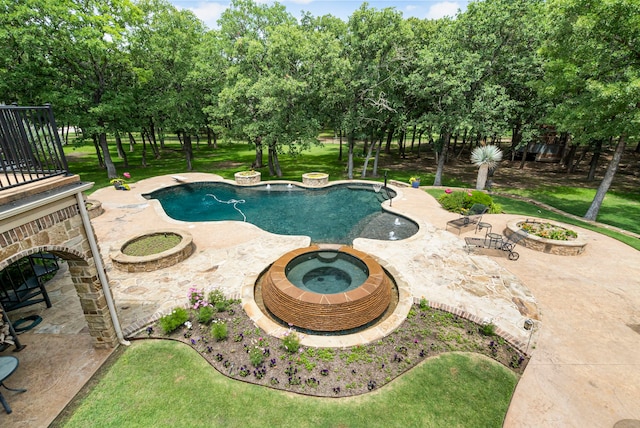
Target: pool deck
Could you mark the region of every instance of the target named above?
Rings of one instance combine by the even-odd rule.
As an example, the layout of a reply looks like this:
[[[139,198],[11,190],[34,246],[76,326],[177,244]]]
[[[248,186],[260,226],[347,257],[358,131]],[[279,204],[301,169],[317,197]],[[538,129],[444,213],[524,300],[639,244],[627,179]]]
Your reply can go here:
[[[474,236],[473,228],[459,235],[444,230],[447,221],[458,217],[442,209],[430,195],[418,189],[397,186],[398,197],[384,207],[419,222],[420,230],[414,237],[400,241],[355,240],[354,248],[372,254],[407,289],[410,300],[424,298],[433,304],[441,304],[494,324],[529,350],[532,358],[516,389],[505,422],[504,427],[610,427],[622,420],[640,424],[640,252],[608,237],[572,226],[588,243],[585,253],[573,257],[552,255],[517,247],[521,259],[513,262],[502,256],[468,255],[464,248],[464,236]],[[140,195],[162,187],[178,184],[172,176],[162,176],[131,184],[132,191],[120,191],[110,188],[99,189],[90,197],[101,202],[106,212],[92,220],[99,243],[122,324],[126,332],[132,332],[150,318],[185,303],[188,288],[193,287],[206,289],[220,288],[230,297],[249,298],[243,290],[271,263],[286,252],[310,244],[309,237],[273,235],[247,223],[231,222],[188,223],[172,220],[163,213],[157,202],[144,199]],[[183,229],[193,236],[196,250],[188,259],[174,266],[150,273],[125,273],[114,269],[109,257],[131,236],[164,228]],[[4,392],[15,412],[11,415],[0,414],[0,426],[46,426],[79,387],[82,378],[90,375],[109,353],[86,350],[75,354],[83,354],[93,363],[73,363],[87,369],[70,376],[63,375],[47,388],[49,395],[56,387],[70,393],[56,395],[59,399],[47,410],[53,417],[34,419],[28,410],[37,408],[39,388],[28,369],[19,370],[11,379],[10,386],[30,388],[29,395]],[[484,215],[483,220],[493,225],[493,232],[500,232],[515,215]],[[223,180],[215,174],[180,174],[187,182]],[[18,355],[22,367],[29,366],[29,353],[37,355],[38,343],[33,343]],[[23,335],[23,342],[46,342],[30,332]],[[57,305],[42,312],[44,329]],[[535,320],[531,333],[523,328],[526,319]],[[324,346],[341,346],[340,339],[330,339]],[[65,388],[68,377],[79,380]],[[78,325],[73,334],[82,333]]]

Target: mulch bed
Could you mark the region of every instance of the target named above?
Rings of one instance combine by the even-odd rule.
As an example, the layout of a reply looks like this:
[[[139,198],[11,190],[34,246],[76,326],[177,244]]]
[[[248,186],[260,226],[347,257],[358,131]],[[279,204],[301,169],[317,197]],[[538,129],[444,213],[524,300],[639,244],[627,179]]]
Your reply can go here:
[[[342,397],[362,394],[379,388],[426,359],[447,352],[474,352],[490,357],[518,374],[522,374],[529,360],[500,337],[483,334],[483,327],[463,318],[422,305],[414,305],[404,323],[393,333],[370,344],[347,348],[316,348],[301,346],[297,353],[289,353],[284,349],[282,340],[267,335],[256,327],[237,302],[232,304],[228,311],[216,313],[213,319],[227,324],[228,334],[226,340],[216,341],[211,334],[211,324],[201,324],[196,321],[195,311],[191,311],[191,329],[183,325],[169,335],[165,335],[156,322],[138,333],[131,339],[143,339],[147,338],[179,340],[189,345],[198,352],[219,372],[231,378],[246,382],[301,394],[328,397]],[[256,366],[250,362],[249,350],[258,347],[264,362]]]

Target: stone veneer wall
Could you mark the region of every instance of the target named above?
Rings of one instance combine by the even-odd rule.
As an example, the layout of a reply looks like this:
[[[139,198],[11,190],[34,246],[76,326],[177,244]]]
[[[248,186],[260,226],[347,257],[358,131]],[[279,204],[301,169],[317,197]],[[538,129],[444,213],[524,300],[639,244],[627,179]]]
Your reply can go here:
[[[39,251],[50,252],[67,261],[70,273],[89,327],[90,334],[94,339],[94,346],[98,348],[114,347],[118,342],[114,326],[107,306],[103,288],[97,275],[97,271],[75,197],[70,197],[51,206],[42,207],[7,220],[0,223],[0,271],[19,259]]]

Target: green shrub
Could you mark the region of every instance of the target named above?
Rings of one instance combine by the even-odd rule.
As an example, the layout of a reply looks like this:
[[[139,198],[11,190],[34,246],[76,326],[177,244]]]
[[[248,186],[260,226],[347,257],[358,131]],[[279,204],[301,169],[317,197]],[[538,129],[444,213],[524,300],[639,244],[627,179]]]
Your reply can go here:
[[[294,331],[290,331],[287,335],[284,336],[283,341],[283,346],[287,352],[292,353],[297,353],[300,347],[300,340],[298,336]]]
[[[227,325],[225,322],[221,321],[217,321],[212,324],[211,328],[211,332],[212,336],[217,340],[215,341],[220,341],[225,340],[228,336],[228,330]]]
[[[212,306],[208,305],[206,306],[201,306],[197,311],[197,319],[199,323],[205,324],[209,322],[213,317],[214,312],[215,310]]]
[[[492,203],[492,204],[489,208],[489,213],[492,214],[500,214],[503,212],[503,208],[501,204],[496,203]]]
[[[468,200],[466,208],[470,208],[472,206],[477,203],[482,204],[490,208],[493,202],[491,196],[481,191],[473,190]]]
[[[456,212],[460,213],[464,208],[467,208],[466,201],[468,197],[466,192],[460,191],[455,191],[455,192],[443,194],[438,200],[442,207],[448,211],[452,212]]]
[[[483,335],[488,336],[494,336],[495,334],[496,326],[492,323],[486,323],[481,326],[480,331]]]
[[[220,301],[215,303],[215,308],[217,312],[224,312],[228,310],[231,304],[231,302],[227,300],[223,301]]]
[[[249,349],[249,357],[250,361],[253,366],[257,367],[263,363],[264,361],[264,354],[261,348],[256,346],[255,346]]]
[[[224,295],[221,290],[216,289],[212,291],[208,294],[208,302],[215,308],[217,312],[225,312],[230,306],[233,300],[228,300]]]
[[[498,205],[493,209],[493,201],[491,196],[481,191],[473,190],[475,191],[456,191],[444,194],[437,199],[444,209],[451,212],[462,213],[471,208],[475,203],[486,205],[489,209],[490,212],[500,213],[503,209]]]
[[[217,289],[216,289],[208,293],[207,299],[210,304],[215,305],[217,302],[226,300],[225,296],[224,295],[221,290]]]
[[[183,308],[175,308],[171,313],[160,318],[159,323],[162,330],[167,334],[171,333],[186,322],[187,322],[189,318],[187,310]]]

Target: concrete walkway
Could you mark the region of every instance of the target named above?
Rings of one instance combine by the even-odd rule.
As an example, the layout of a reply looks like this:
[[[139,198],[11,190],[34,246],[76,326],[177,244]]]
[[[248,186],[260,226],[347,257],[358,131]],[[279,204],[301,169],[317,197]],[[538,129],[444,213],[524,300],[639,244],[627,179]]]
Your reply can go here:
[[[570,226],[589,242],[584,254],[574,257],[550,255],[519,247],[520,259],[514,262],[502,257],[468,255],[463,247],[465,236],[474,236],[473,229],[459,236],[444,230],[447,221],[457,216],[442,209],[432,197],[419,189],[397,188],[398,194],[389,209],[419,222],[421,232],[409,239],[395,242],[358,239],[353,246],[374,256],[411,290],[413,297],[449,305],[491,322],[529,348],[532,358],[516,389],[504,427],[605,427],[640,426],[640,252],[608,237]],[[242,285],[257,275],[278,257],[292,249],[309,245],[308,237],[272,235],[249,224],[236,222],[184,223],[167,218],[156,202],[144,199],[140,195],[158,188],[178,184],[171,176],[164,176],[134,183],[129,193],[104,187],[90,197],[102,203],[106,213],[92,220],[99,242],[122,323],[126,331],[133,331],[151,317],[185,303],[188,288],[222,288],[228,296],[239,296]],[[109,258],[128,238],[139,233],[163,228],[182,229],[193,234],[196,251],[191,257],[175,266],[149,273],[127,274],[114,269]],[[23,394],[9,397],[15,414],[0,416],[0,426],[47,426],[37,422],[48,419],[20,419]],[[492,224],[494,232],[502,231],[508,221],[518,217],[507,215],[487,215],[482,219]],[[222,180],[218,176],[207,174],[181,174],[189,182]],[[11,377],[22,385],[30,379],[24,371]],[[536,320],[532,334],[523,329],[524,319]],[[55,416],[62,406],[49,409]]]

